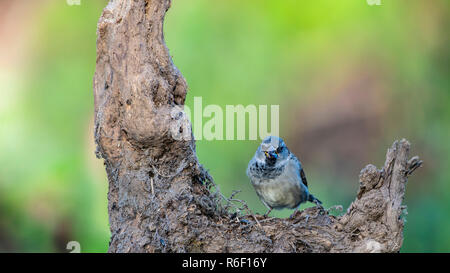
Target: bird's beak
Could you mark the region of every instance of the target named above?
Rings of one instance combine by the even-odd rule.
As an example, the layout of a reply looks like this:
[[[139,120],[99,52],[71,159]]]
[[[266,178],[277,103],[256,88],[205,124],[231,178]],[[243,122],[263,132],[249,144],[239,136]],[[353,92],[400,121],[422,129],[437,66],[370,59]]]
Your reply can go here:
[[[276,159],[277,159],[278,155],[275,151],[267,152],[266,150],[265,153],[264,151],[265,155],[268,159],[273,159],[271,160]]]

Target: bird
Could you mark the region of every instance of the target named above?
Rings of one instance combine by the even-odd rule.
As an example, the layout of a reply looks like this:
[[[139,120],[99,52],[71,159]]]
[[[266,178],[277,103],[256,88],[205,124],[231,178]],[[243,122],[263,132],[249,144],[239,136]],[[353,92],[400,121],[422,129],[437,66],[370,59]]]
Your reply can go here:
[[[275,136],[269,136],[264,139],[257,149],[253,157],[249,162],[246,173],[258,196],[262,203],[266,206],[268,210],[263,217],[267,217],[273,209],[285,209],[283,208],[295,209],[291,217],[293,217],[301,204],[308,201],[314,203],[321,208],[322,202],[309,192],[308,187],[308,183],[301,163],[298,159],[288,148],[282,138]]]

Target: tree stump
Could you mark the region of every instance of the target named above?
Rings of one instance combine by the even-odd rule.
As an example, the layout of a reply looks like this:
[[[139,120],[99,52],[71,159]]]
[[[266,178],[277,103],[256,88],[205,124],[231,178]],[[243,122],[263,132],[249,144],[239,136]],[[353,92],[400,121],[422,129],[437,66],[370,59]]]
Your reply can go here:
[[[368,164],[360,173],[360,187],[356,198],[343,216],[337,217],[330,215],[328,210],[312,207],[297,213],[293,219],[264,218],[250,213],[232,213],[232,198],[225,198],[215,186],[213,180],[197,160],[194,138],[173,138],[173,130],[183,132],[186,121],[182,111],[187,89],[186,81],[173,63],[164,41],[163,28],[164,17],[171,4],[171,0],[111,0],[104,10],[98,23],[97,58],[94,82],[95,116],[95,140],[97,144],[97,156],[104,159],[109,182],[108,203],[111,234],[109,252],[398,252],[402,244],[405,208],[402,204],[408,176],[422,163],[417,156],[408,161],[409,144],[406,140],[396,141],[388,151],[385,165],[380,169]],[[247,208],[244,202],[240,208]]]

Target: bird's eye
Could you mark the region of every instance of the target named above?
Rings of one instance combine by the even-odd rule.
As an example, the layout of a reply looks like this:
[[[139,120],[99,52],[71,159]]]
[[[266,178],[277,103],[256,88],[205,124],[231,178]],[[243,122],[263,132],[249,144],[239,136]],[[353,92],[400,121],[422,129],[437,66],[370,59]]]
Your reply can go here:
[[[281,146],[279,146],[276,151],[277,153],[281,153],[283,149],[283,147]]]

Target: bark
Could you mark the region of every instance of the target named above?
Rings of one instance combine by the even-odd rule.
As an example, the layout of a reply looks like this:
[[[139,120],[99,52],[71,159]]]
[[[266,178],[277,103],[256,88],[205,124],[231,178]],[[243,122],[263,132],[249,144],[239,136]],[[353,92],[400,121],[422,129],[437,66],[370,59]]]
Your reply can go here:
[[[97,61],[94,83],[95,113],[95,140],[97,144],[97,156],[104,159],[109,182],[108,203],[111,234],[109,252],[397,252],[402,245],[405,208],[402,204],[407,178],[421,163],[417,156],[408,161],[409,144],[406,140],[396,141],[388,151],[385,164],[380,170],[370,164],[361,171],[359,191],[355,200],[343,216],[337,217],[330,215],[328,210],[317,208],[309,208],[297,213],[293,219],[264,218],[251,214],[243,201],[224,197],[214,184],[213,180],[198,161],[193,138],[174,138],[174,132],[186,132],[186,120],[182,111],[187,89],[185,80],[172,61],[164,41],[163,28],[164,17],[171,4],[171,0],[111,0],[98,22]]]

